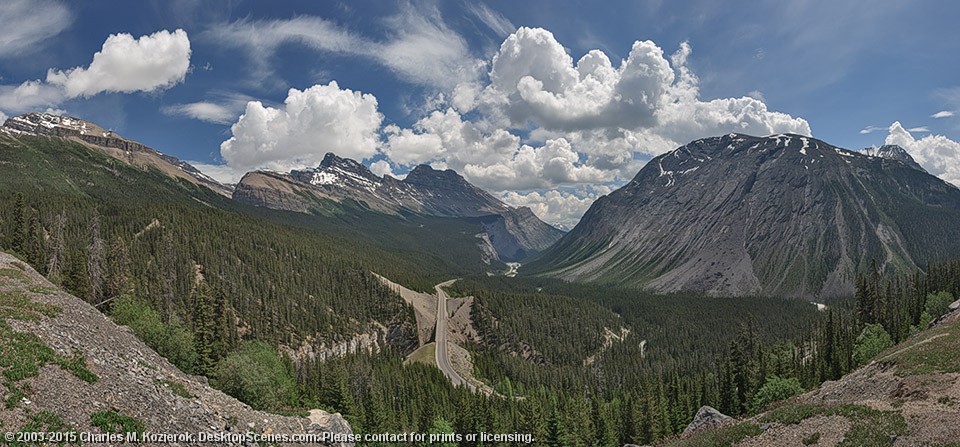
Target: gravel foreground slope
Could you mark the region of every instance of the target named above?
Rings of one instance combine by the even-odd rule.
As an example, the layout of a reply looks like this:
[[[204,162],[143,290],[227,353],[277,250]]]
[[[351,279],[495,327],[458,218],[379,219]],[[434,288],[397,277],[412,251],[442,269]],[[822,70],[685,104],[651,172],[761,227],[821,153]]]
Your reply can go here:
[[[2,376],[0,411],[0,432],[49,432],[104,433],[92,420],[95,414],[130,418],[121,421],[139,421],[147,432],[182,436],[179,440],[161,445],[258,445],[238,435],[246,433],[274,435],[335,433],[352,434],[351,428],[340,415],[313,409],[308,417],[285,417],[253,410],[245,404],[210,387],[205,378],[185,374],[144,344],[126,326],[118,326],[89,304],[60,290],[28,266],[7,253],[0,253],[0,369]],[[202,442],[201,434],[232,435],[225,441]],[[287,445],[353,445],[346,443],[319,443],[298,442]],[[83,445],[124,445],[124,442],[87,442]]]
[[[955,310],[941,319],[937,325],[912,337],[880,354],[869,364],[835,381],[829,381],[806,393],[773,406],[757,416],[741,420],[731,420],[719,427],[667,440],[662,444],[673,446],[895,446],[960,446],[960,311]]]

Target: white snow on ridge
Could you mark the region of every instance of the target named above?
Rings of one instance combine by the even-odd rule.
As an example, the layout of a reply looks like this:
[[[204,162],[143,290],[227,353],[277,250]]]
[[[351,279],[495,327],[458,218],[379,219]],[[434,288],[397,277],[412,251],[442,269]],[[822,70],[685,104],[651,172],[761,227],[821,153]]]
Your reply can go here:
[[[802,147],[799,152],[803,155],[807,155],[806,149],[807,149],[809,145],[809,141],[807,138],[801,137],[801,139],[803,143]]]
[[[335,174],[327,172],[315,172],[312,178],[310,183],[317,185],[331,185],[338,184],[339,177]]]

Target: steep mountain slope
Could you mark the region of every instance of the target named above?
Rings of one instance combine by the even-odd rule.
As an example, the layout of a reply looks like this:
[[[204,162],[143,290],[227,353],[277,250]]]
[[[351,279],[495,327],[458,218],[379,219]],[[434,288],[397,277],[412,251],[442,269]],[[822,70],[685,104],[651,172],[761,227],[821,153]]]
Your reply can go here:
[[[6,253],[0,253],[0,348],[0,369],[5,377],[2,392],[7,408],[0,413],[0,421],[7,432],[34,432],[73,431],[103,434],[93,415],[104,412],[127,418],[129,424],[141,423],[144,431],[163,434],[224,434],[238,438],[219,444],[244,445],[243,435],[248,432],[257,434],[352,433],[350,426],[340,415],[314,410],[309,418],[279,416],[260,412],[208,386],[205,379],[183,373],[135,337],[128,328],[118,326],[84,301],[61,291],[31,268]],[[177,440],[182,445],[205,445],[199,440]],[[123,443],[93,441],[86,444],[102,445]],[[345,445],[309,443],[309,445]]]
[[[207,176],[189,164],[148,147],[138,142],[124,138],[93,123],[76,118],[46,113],[31,112],[23,115],[10,118],[0,128],[0,135],[18,136],[28,135],[60,137],[82,143],[132,165],[144,168],[154,168],[171,177],[182,179],[194,184],[206,187],[224,196],[230,196],[232,189]]]
[[[695,141],[652,160],[626,186],[596,201],[575,228],[529,266],[528,272],[540,272],[571,280],[602,281],[644,286],[659,291],[703,291],[715,294],[762,294],[808,297],[851,293],[855,273],[864,271],[874,259],[882,270],[906,271],[937,259],[946,259],[960,250],[960,190],[919,169],[902,149],[889,147],[878,150],[877,156],[840,149],[815,139],[796,135],[775,135],[763,138],[732,134]]]
[[[488,193],[474,186],[452,170],[439,171],[425,165],[416,166],[402,181],[389,176],[378,177],[360,163],[328,153],[317,168],[293,171],[287,174],[260,171],[248,173],[236,187],[233,196],[239,202],[276,209],[327,214],[332,207],[331,203],[355,202],[366,208],[384,214],[401,216],[410,213],[426,216],[453,218],[476,218],[480,227],[478,231],[492,246],[498,259],[504,261],[519,260],[548,247],[563,235],[561,231],[539,220],[529,208],[515,208],[505,204]]]

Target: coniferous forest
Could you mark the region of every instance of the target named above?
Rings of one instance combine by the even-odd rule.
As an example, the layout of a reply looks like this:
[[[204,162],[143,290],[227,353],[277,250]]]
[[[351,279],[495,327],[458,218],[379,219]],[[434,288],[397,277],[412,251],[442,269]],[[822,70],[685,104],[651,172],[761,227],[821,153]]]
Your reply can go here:
[[[212,384],[257,408],[288,414],[319,407],[343,413],[357,433],[393,431],[532,432],[536,445],[603,446],[649,443],[682,431],[701,405],[710,405],[729,415],[753,414],[773,402],[837,378],[936,319],[960,293],[960,261],[938,262],[910,275],[890,276],[875,267],[856,278],[856,296],[831,298],[823,311],[806,301],[764,297],[725,298],[687,294],[657,295],[633,289],[566,283],[542,278],[487,276],[476,245],[464,221],[407,216],[404,224],[349,203],[332,204],[333,216],[311,216],[242,206],[203,188],[121,162],[79,144],[59,139],[25,137],[0,140],[0,247],[24,260],[51,280],[123,324],[185,372],[209,376]],[[474,296],[472,315],[479,339],[470,345],[475,375],[496,391],[490,396],[453,387],[435,367],[403,361],[417,344],[414,310],[373,276],[373,271],[414,289],[427,290],[444,279],[462,277],[449,289],[455,296]],[[377,353],[321,360],[290,356],[305,340],[343,341],[379,325],[390,328],[390,337]],[[250,386],[249,370],[263,378]]]

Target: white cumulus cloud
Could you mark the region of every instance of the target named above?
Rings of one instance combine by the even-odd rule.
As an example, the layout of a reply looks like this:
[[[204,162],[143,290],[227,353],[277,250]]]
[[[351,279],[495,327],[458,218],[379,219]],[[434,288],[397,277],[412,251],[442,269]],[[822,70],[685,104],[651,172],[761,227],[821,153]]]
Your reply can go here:
[[[399,175],[394,173],[391,163],[386,160],[378,160],[370,164],[369,168],[372,173],[380,177],[389,176],[399,179],[402,179],[406,177],[406,174]]]
[[[42,82],[38,80],[26,81],[18,85],[0,85],[0,109],[13,113],[20,113],[28,111],[51,107],[55,107],[63,101],[64,95],[62,89]]]
[[[492,59],[487,83],[472,81],[459,84],[449,95],[449,108],[430,112],[409,129],[389,128],[384,153],[392,160],[402,165],[417,163],[443,163],[463,173],[467,179],[493,191],[536,189],[624,181],[632,177],[648,157],[671,150],[694,139],[733,132],[761,135],[780,133],[812,134],[806,120],[768,109],[763,100],[753,97],[699,99],[699,79],[686,66],[693,49],[685,42],[669,57],[653,41],[635,41],[627,57],[615,65],[603,51],[591,50],[576,61],[548,30],[522,27],[506,38]]]
[[[889,128],[889,133],[885,140],[885,144],[898,145],[902,147],[927,171],[956,186],[960,186],[960,143],[941,135],[930,135],[917,139],[898,122],[894,122]]]
[[[328,151],[342,156],[362,160],[375,154],[379,143],[379,131],[383,117],[377,109],[377,99],[372,95],[341,88],[333,81],[326,85],[316,85],[304,90],[290,89],[283,106],[278,108],[266,107],[259,101],[252,101],[247,104],[244,114],[231,127],[232,137],[221,144],[221,155],[230,167],[237,169],[254,169],[263,168],[281,171],[317,165]]]
[[[575,226],[582,216],[597,198],[610,192],[610,187],[601,186],[591,187],[589,191],[583,190],[573,192],[554,190],[539,192],[535,191],[524,194],[511,191],[501,194],[501,198],[504,202],[517,207],[524,206],[529,207],[538,217],[547,222],[565,229],[570,229]]]
[[[167,89],[184,80],[189,68],[191,49],[187,33],[180,28],[172,32],[165,30],[136,38],[129,34],[118,34],[110,35],[103,44],[101,51],[94,54],[91,64],[86,68],[78,67],[64,71],[50,69],[47,74],[47,80],[49,84],[62,86],[68,98],[82,96],[87,97],[106,92],[150,92]]]

